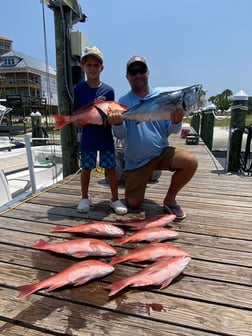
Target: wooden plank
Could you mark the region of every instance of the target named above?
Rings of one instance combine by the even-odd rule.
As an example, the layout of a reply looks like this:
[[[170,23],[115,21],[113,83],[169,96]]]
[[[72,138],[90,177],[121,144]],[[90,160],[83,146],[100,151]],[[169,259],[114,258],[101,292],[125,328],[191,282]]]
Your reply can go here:
[[[118,308],[118,312],[114,312],[109,306],[113,307],[114,303],[106,304],[107,299],[103,296],[99,298],[104,302],[100,309],[87,304],[84,299],[77,295],[78,302],[74,302],[67,300],[58,299],[52,295],[34,295],[29,297],[25,300],[16,300],[16,291],[10,289],[6,289],[1,297],[0,307],[1,315],[8,316],[8,319],[15,319],[15,321],[26,325],[27,328],[41,330],[41,334],[50,332],[54,335],[72,335],[76,336],[93,335],[123,336],[127,335],[130,330],[134,330],[134,334],[138,336],[146,335],[155,336],[158,329],[158,335],[163,336],[167,335],[167,327],[166,323],[154,319],[149,316],[156,310],[147,309],[138,317],[136,313],[132,315],[123,313]],[[185,336],[189,333],[193,336],[207,336],[212,334],[201,330],[191,330],[191,328],[171,324],[169,328],[169,335],[174,336],[179,334]],[[9,300],[16,303],[13,309],[10,309]],[[9,326],[2,323],[1,330],[6,330]],[[139,305],[138,310],[142,310],[141,304]],[[152,327],[154,322],[157,329]],[[82,297],[84,293],[80,293]]]
[[[1,335],[36,335],[90,335],[127,336],[132,333],[136,335],[151,335],[188,336],[250,336],[252,328],[252,293],[251,289],[252,269],[252,228],[251,179],[234,174],[226,174],[201,141],[198,146],[185,146],[199,157],[199,167],[194,177],[178,195],[178,201],[187,213],[187,219],[181,222],[169,225],[179,233],[178,239],[169,242],[184,249],[190,253],[192,260],[179,277],[168,287],[162,290],[157,287],[127,288],[110,300],[104,286],[132,274],[149,263],[143,262],[139,264],[127,263],[116,265],[114,272],[105,278],[95,280],[75,288],[68,286],[50,293],[42,291],[21,300],[17,298],[18,292],[16,286],[42,280],[76,262],[76,259],[44,251],[34,250],[31,246],[41,238],[50,241],[62,241],[77,237],[66,233],[53,233],[52,230],[55,225],[74,226],[96,220],[102,220],[115,223],[119,217],[109,207],[110,191],[103,174],[93,171],[90,186],[90,191],[94,204],[89,213],[81,214],[76,211],[80,196],[80,173],[75,174],[10,209],[1,213],[0,230],[0,286],[1,290],[0,303],[0,327]],[[163,171],[159,182],[148,184],[145,201],[137,211],[130,211],[124,218],[145,216],[150,217],[163,213],[162,203],[170,181],[171,173]],[[130,250],[149,243],[131,243],[121,246],[116,246],[114,239],[100,238],[115,246],[118,254],[123,254]],[[181,147],[185,147],[184,140],[174,136],[170,140]],[[119,188],[120,197],[124,199],[124,185]],[[110,258],[101,259],[108,262]],[[132,233],[126,230],[126,234]]]
[[[219,293],[218,287],[219,285],[223,291],[222,281],[224,281],[226,290],[222,298],[222,302],[229,306],[230,302],[230,296],[234,302],[235,300],[232,293],[237,294],[238,287],[240,291],[239,301],[242,299],[247,302],[247,307],[251,307],[252,301],[252,294],[249,287],[251,283],[251,268],[229,265],[223,267],[223,264],[212,263],[205,261],[193,260],[182,273],[187,276],[200,279],[200,284],[205,279],[210,281],[214,286],[214,282],[220,282],[213,291],[213,295]],[[13,252],[12,253],[10,248],[6,247],[6,255],[1,261],[7,264],[22,265],[26,267],[37,269],[37,276],[31,280],[36,282],[43,279],[45,276],[43,271],[58,272],[76,262],[76,259],[60,256],[49,252],[26,249],[16,246],[12,248]],[[112,281],[116,281],[123,277],[127,277],[144,265],[135,265],[127,263],[122,265],[116,265],[116,270],[112,275],[107,278]],[[6,285],[11,284],[10,279],[13,281],[13,273],[7,274],[2,271],[2,275],[1,283]],[[199,292],[202,297],[206,295],[205,288],[203,287]],[[1,245],[0,253],[4,249],[4,245]],[[2,267],[3,271],[7,267],[3,263]],[[192,284],[197,283],[197,280],[193,279]],[[178,292],[180,294],[184,291],[180,288]],[[104,261],[110,261],[107,257]],[[18,278],[22,272],[18,272]],[[227,296],[226,291],[231,293]],[[243,281],[240,280],[242,274]],[[240,285],[242,284],[246,285],[243,287]],[[191,279],[187,281],[190,283]],[[229,275],[231,272],[232,276]],[[191,288],[188,292],[190,293]],[[26,281],[31,281],[30,279]]]
[[[59,298],[64,299],[64,308],[67,301],[71,308],[66,309],[71,311],[71,315],[76,314],[78,310],[82,318],[84,317],[80,311],[76,306],[85,304],[85,315],[91,315],[89,308],[92,312],[95,305],[98,310],[103,309],[125,314],[130,317],[131,324],[137,318],[145,318],[144,321],[139,321],[142,329],[145,324],[145,330],[148,324],[146,319],[148,316],[148,321],[153,320],[161,322],[168,322],[172,324],[179,324],[184,327],[189,326],[199,330],[214,332],[224,333],[228,325],[230,329],[236,335],[248,335],[252,326],[252,312],[240,309],[212,304],[198,301],[193,303],[193,313],[192,315],[191,299],[180,298],[172,295],[167,296],[165,292],[154,293],[138,289],[128,292],[117,300],[109,300],[105,291],[100,283],[94,283],[76,288],[69,288],[47,294],[35,294],[23,300],[16,300],[13,294],[7,297],[12,299],[17,307],[22,303],[32,302],[32,309],[34,309],[34,304],[44,310],[45,306],[50,307],[50,311],[59,312],[59,302],[52,298]],[[32,269],[25,269],[23,274],[22,269],[18,267],[18,273],[21,273],[23,280],[26,276],[28,281],[37,276]],[[4,301],[1,301],[1,309],[4,313],[6,309],[10,312],[9,305],[5,306]],[[155,330],[148,330],[148,335],[154,335]],[[93,322],[89,316],[89,323],[98,323],[97,318]],[[33,319],[38,322],[35,311]],[[110,320],[110,328],[114,320]],[[44,317],[43,323],[48,323]],[[44,313],[48,315],[48,308]],[[94,303],[94,290],[96,294]],[[40,305],[42,301],[45,301],[41,307]],[[17,282],[16,276],[13,283]],[[17,317],[15,307],[15,319]],[[61,328],[57,322],[57,328]],[[54,320],[49,323],[55,324]],[[156,311],[155,307],[160,307]],[[221,319],[217,318],[222,315]],[[62,310],[59,314],[62,315]],[[183,315],[183,320],[180,319]],[[240,321],[243,321],[242,326]]]

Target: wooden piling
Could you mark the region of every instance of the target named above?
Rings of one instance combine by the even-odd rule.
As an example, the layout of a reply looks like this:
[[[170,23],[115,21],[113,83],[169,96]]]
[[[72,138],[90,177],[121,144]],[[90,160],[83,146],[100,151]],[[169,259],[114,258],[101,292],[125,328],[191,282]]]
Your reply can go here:
[[[214,129],[215,117],[214,112],[216,111],[216,107],[212,105],[209,105],[211,106],[205,108],[202,110],[201,127],[200,135],[202,139],[210,150],[212,150],[213,142],[213,135]]]
[[[240,167],[240,158],[242,143],[243,132],[245,124],[246,116],[248,109],[248,97],[246,93],[241,90],[232,98],[233,102],[231,109],[230,133],[229,147],[228,158],[228,172],[238,172]]]
[[[199,133],[200,127],[200,113],[197,111],[193,113],[191,121],[191,127],[196,131],[194,132]]]

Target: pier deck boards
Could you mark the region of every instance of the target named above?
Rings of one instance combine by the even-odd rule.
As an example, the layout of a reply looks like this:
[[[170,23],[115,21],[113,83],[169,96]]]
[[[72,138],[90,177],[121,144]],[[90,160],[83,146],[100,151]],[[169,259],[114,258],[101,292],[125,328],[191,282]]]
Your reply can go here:
[[[40,291],[24,299],[17,299],[18,293],[16,286],[40,281],[76,262],[75,259],[30,248],[40,239],[60,241],[75,237],[66,233],[62,234],[50,232],[56,225],[75,226],[89,221],[100,220],[114,222],[120,217],[114,214],[108,205],[110,192],[102,174],[94,174],[91,181],[90,192],[94,204],[89,214],[80,214],[75,210],[80,196],[79,174],[71,176],[11,209],[1,213],[0,224],[0,253],[1,259],[0,286],[1,290],[0,303],[0,333],[4,336],[86,335],[95,336],[161,335],[178,336],[248,336],[252,335],[252,183],[252,177],[224,174],[222,169],[211,155],[204,144],[200,143],[186,148],[195,153],[199,160],[199,167],[194,177],[178,196],[178,201],[187,213],[187,218],[180,223],[172,223],[172,227],[179,232],[178,239],[169,242],[185,249],[193,258],[182,274],[168,287],[162,290],[156,287],[128,288],[115,298],[109,300],[104,286],[119,279],[129,276],[148,263],[137,264],[127,263],[115,265],[115,272],[104,278],[95,280],[75,288],[69,286],[52,292]],[[138,212],[129,212],[128,217],[141,216],[151,217],[162,213],[162,203],[171,176],[170,172],[162,172],[159,182],[147,185],[146,199]],[[144,245],[144,243],[116,246],[119,255],[130,249]],[[171,142],[184,147],[184,141],[178,136],[173,136]],[[123,199],[124,189],[121,185],[119,192]],[[104,239],[113,245],[113,239]]]

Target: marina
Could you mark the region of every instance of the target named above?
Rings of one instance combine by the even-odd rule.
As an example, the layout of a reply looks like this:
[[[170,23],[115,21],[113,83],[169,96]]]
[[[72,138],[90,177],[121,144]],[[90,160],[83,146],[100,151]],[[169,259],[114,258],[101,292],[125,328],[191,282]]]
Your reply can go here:
[[[251,186],[252,166],[251,148],[252,127],[247,120],[251,120],[252,106],[247,55],[248,44],[238,43],[249,39],[246,34],[249,29],[243,29],[244,22],[251,23],[245,6],[223,6],[202,5],[184,2],[181,29],[175,29],[168,44],[158,45],[160,41],[166,41],[167,32],[181,20],[181,6],[163,1],[150,9],[139,2],[130,13],[131,22],[138,22],[140,39],[134,25],[130,25],[127,15],[113,15],[113,20],[107,20],[108,4],[86,5],[84,14],[78,1],[64,1],[44,0],[38,12],[34,3],[26,31],[21,14],[15,16],[15,25],[21,29],[10,30],[13,14],[24,12],[25,5],[18,0],[13,7],[7,1],[3,8],[6,20],[0,41],[1,91],[0,120],[2,141],[0,141],[0,267],[0,335],[8,336],[157,336],[252,336],[252,190]],[[92,223],[110,223],[123,229],[126,237],[135,232],[121,225],[120,220],[154,219],[163,214],[163,201],[172,177],[171,172],[165,171],[149,180],[144,201],[138,210],[131,210],[123,217],[115,214],[109,205],[111,193],[104,171],[98,166],[92,172],[89,191],[92,203],[89,213],[79,213],[76,208],[81,196],[80,180],[81,174],[77,164],[79,138],[75,127],[63,127],[60,131],[60,146],[49,141],[55,126],[49,123],[52,114],[67,123],[69,115],[74,119],[75,85],[88,78],[89,71],[83,75],[81,66],[89,38],[102,50],[100,61],[105,60],[105,76],[119,98],[126,92],[127,83],[121,77],[130,44],[133,53],[143,52],[145,68],[131,69],[126,64],[126,79],[130,76],[153,74],[153,84],[165,85],[167,79],[183,85],[183,91],[170,93],[162,94],[186,111],[191,120],[188,138],[178,134],[169,136],[171,144],[188,149],[198,157],[199,166],[194,177],[179,193],[177,201],[186,214],[186,219],[166,225],[178,235],[163,242],[190,254],[189,262],[168,285],[128,286],[110,298],[108,288],[116,282],[127,278],[151,265],[151,259],[138,262],[128,261],[116,264],[111,268],[112,257],[76,257],[37,248],[47,243],[67,243],[87,235],[61,231]],[[94,267],[90,270],[91,278],[74,285],[74,275],[52,287],[41,286],[37,291],[24,292],[27,288],[59,274],[82,260],[104,261],[112,272],[96,278]],[[143,241],[120,244],[115,238],[99,236],[100,243],[106,243],[120,257],[140,247],[149,246],[149,242]],[[127,2],[118,1],[113,4],[113,13],[127,13]],[[224,129],[215,128],[216,115],[220,118],[228,118]],[[217,59],[211,54],[211,48],[205,48],[206,41],[213,41],[218,54]],[[120,179],[119,196],[124,202],[125,183]],[[221,41],[224,17],[226,34],[226,44]],[[190,83],[199,79],[203,82],[188,91]],[[112,46],[117,46],[119,40],[123,42],[118,53],[114,54]],[[233,52],[226,57],[226,45],[234,45]],[[148,99],[141,99],[140,110],[142,105],[151,107]],[[206,24],[206,13],[216,25]],[[13,137],[22,134],[26,137],[19,142]],[[100,46],[100,27],[104,27],[102,42]],[[117,162],[117,171],[123,176],[123,169]],[[14,42],[24,50],[17,51]],[[154,271],[155,278],[163,268]],[[143,119],[148,109],[143,108]],[[27,132],[34,140],[26,138]],[[88,26],[81,27],[88,20]],[[167,99],[161,103],[167,105]]]
[[[1,265],[0,284],[1,288],[0,323],[1,335],[10,336],[18,335],[22,336],[67,335],[71,336],[96,335],[127,336],[131,334],[138,335],[201,336],[250,336],[252,328],[252,205],[251,177],[227,173],[201,140],[198,145],[185,145],[185,140],[178,135],[171,135],[171,143],[185,148],[196,154],[199,160],[199,167],[194,177],[179,194],[178,201],[187,214],[187,218],[180,222],[172,222],[170,226],[178,232],[178,238],[170,243],[182,248],[190,254],[192,259],[183,272],[167,287],[161,290],[158,286],[138,287],[128,287],[114,298],[109,299],[108,294],[104,287],[120,279],[125,278],[144,267],[148,262],[137,263],[129,262],[115,265],[115,271],[103,278],[92,280],[86,284],[74,287],[68,286],[49,292],[42,290],[23,299],[17,299],[19,292],[16,287],[21,285],[38,282],[58,272],[75,263],[77,259],[45,251],[38,251],[31,247],[41,239],[52,242],[70,240],[76,236],[65,233],[52,233],[55,226],[71,227],[94,221],[106,221],[116,224],[121,217],[115,214],[109,207],[110,191],[103,173],[94,170],[91,180],[90,191],[93,205],[89,213],[78,213],[76,209],[80,196],[80,176],[79,172],[70,176],[2,211],[0,224],[1,236]],[[162,172],[160,180],[148,184],[145,200],[138,211],[130,211],[124,218],[153,217],[163,213],[162,202],[171,176],[170,172]],[[103,239],[116,248],[119,255],[133,249],[148,244],[141,242],[117,246],[113,239]],[[119,191],[120,197],[124,198],[124,186],[120,185]],[[102,260],[109,262],[109,257]]]

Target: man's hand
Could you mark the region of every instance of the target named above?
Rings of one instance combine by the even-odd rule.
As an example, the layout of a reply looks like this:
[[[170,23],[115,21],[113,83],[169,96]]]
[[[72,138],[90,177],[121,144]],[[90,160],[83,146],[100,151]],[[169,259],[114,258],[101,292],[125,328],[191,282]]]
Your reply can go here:
[[[107,115],[108,120],[109,124],[114,125],[118,125],[122,124],[123,120],[122,116],[120,112],[113,111],[109,111]]]
[[[177,124],[181,122],[182,122],[184,115],[184,111],[182,109],[178,108],[173,112],[172,112],[170,117],[172,125],[173,124]]]

